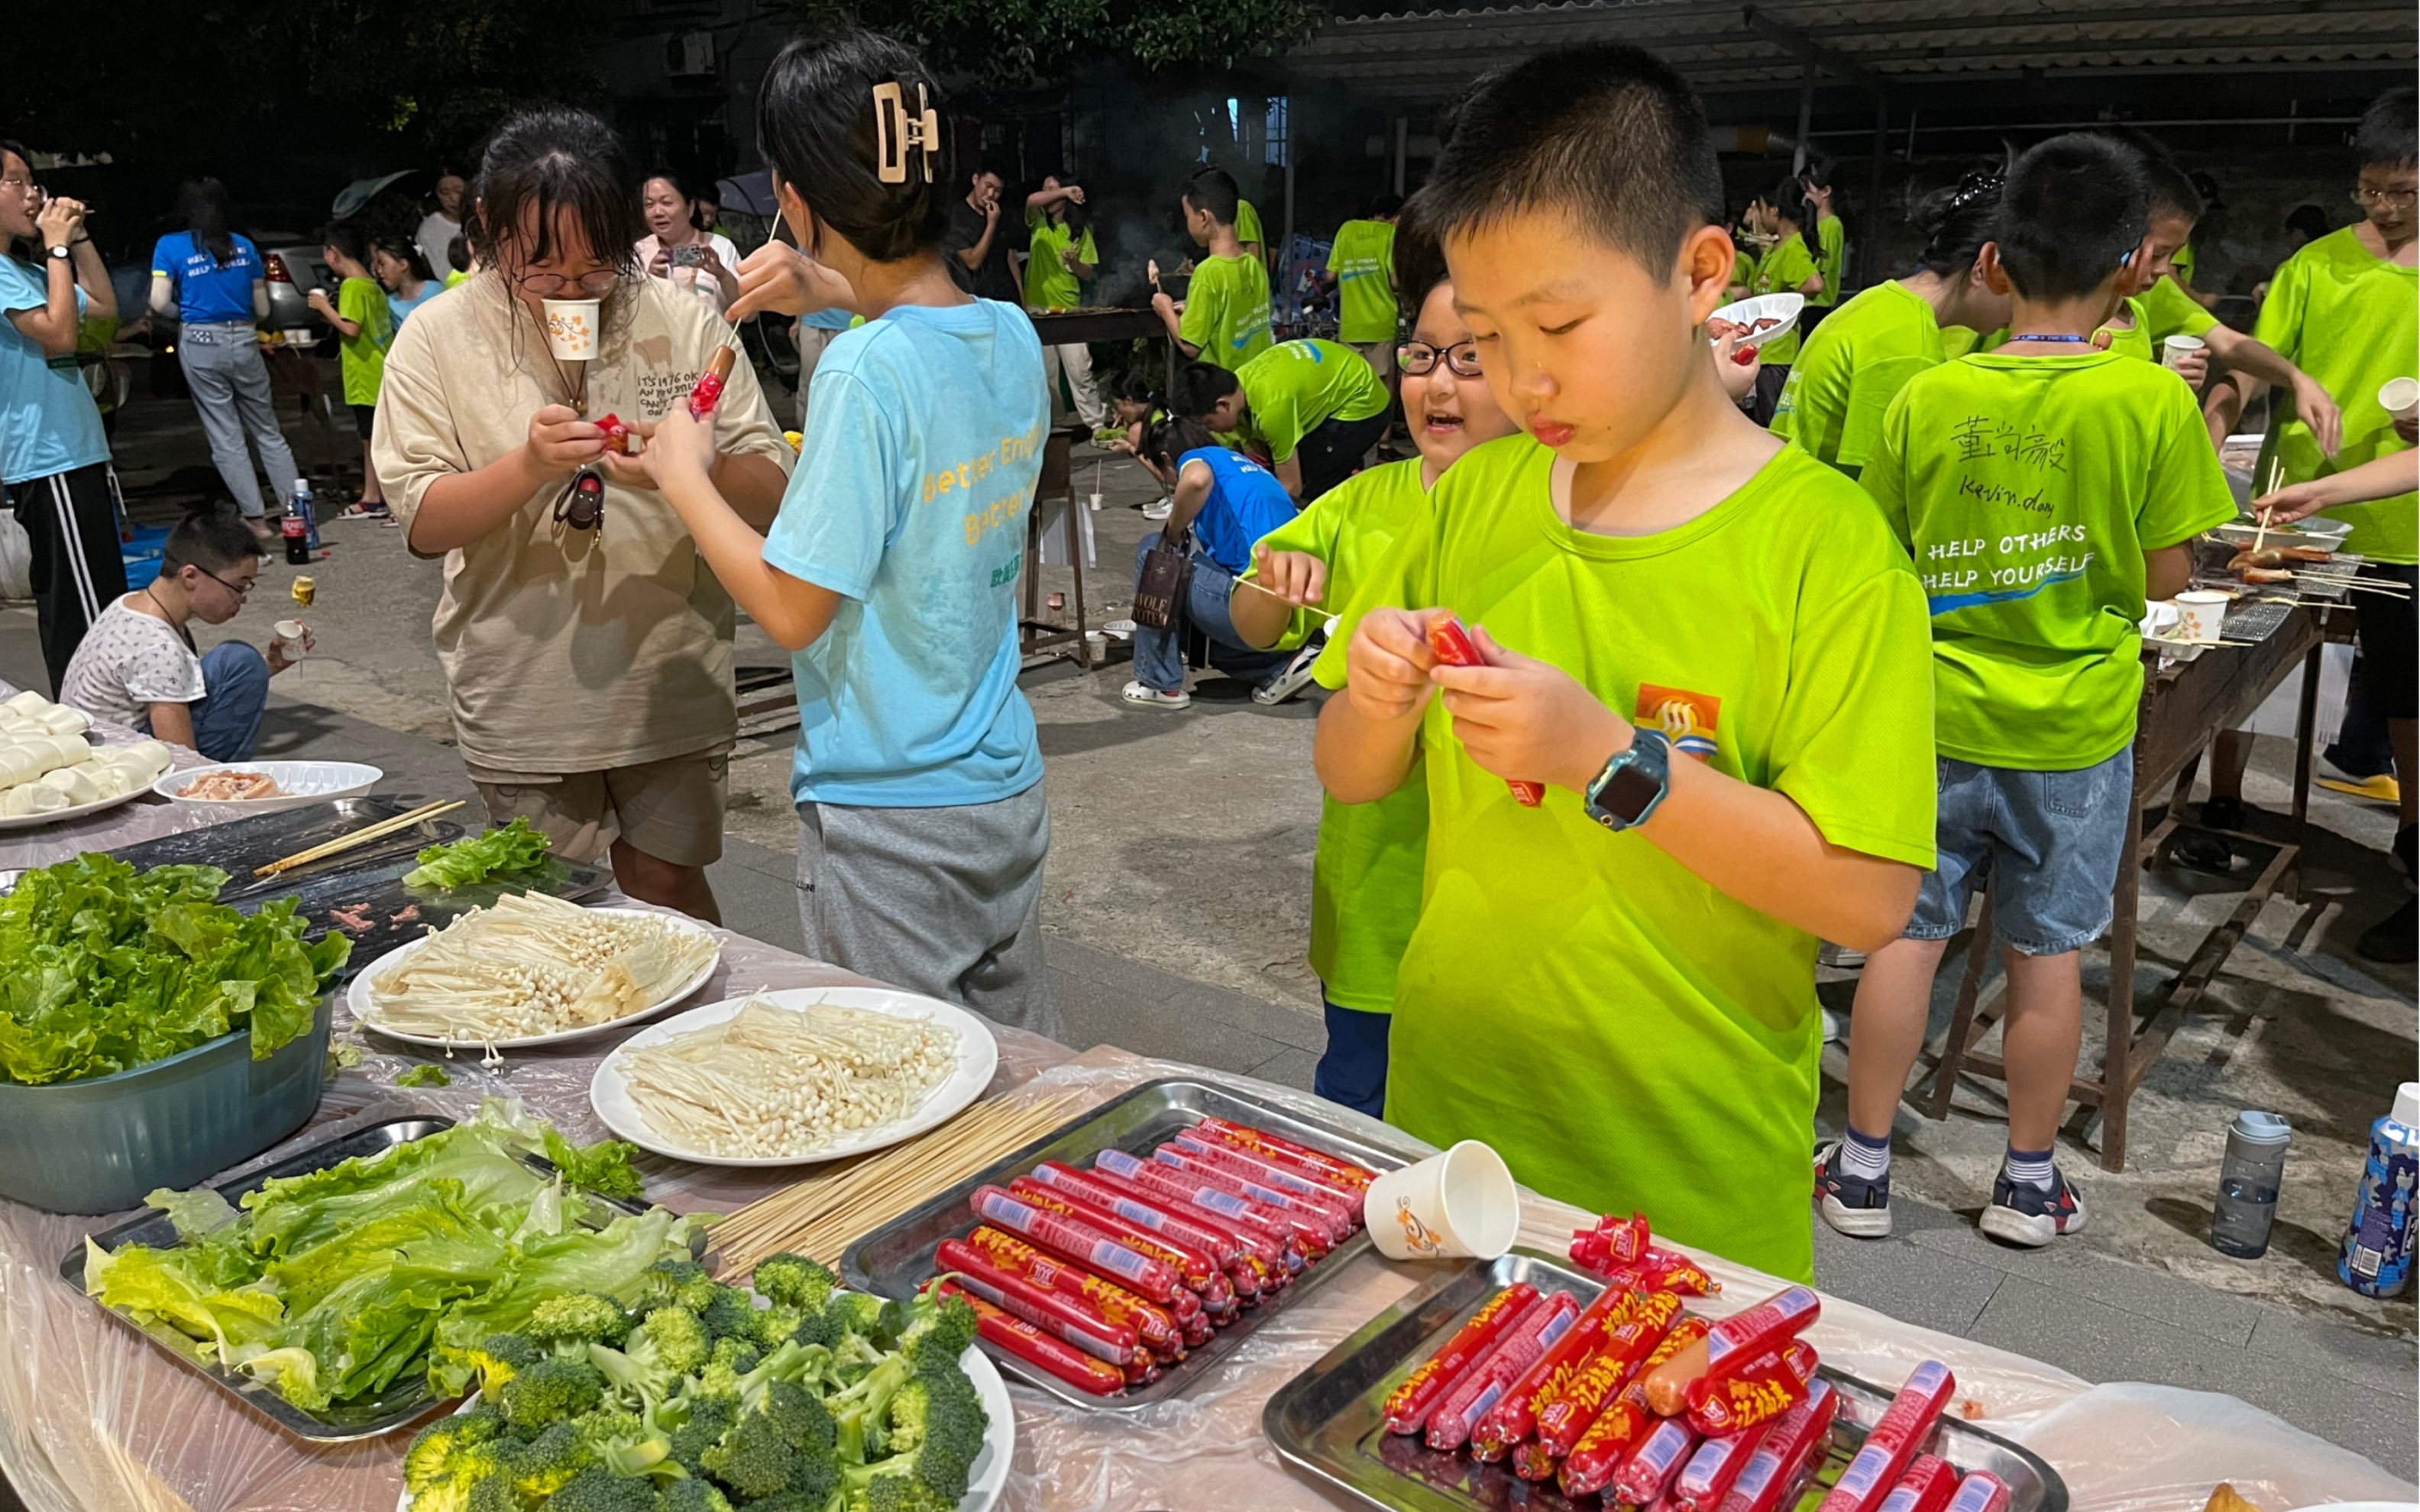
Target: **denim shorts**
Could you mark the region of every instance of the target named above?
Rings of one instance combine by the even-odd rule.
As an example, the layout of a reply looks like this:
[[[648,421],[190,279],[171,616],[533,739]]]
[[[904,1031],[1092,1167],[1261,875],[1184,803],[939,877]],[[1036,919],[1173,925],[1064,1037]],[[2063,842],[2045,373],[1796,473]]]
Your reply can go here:
[[[2079,949],[2096,940],[2111,924],[2114,888],[2132,824],[2132,749],[2091,766],[2066,772],[1993,768],[1946,757],[1938,758],[1937,869],[1924,876],[1906,938],[1943,941],[1963,929],[1972,891],[1988,879],[1993,887],[1994,933],[2001,941],[2027,956],[2057,955]]]

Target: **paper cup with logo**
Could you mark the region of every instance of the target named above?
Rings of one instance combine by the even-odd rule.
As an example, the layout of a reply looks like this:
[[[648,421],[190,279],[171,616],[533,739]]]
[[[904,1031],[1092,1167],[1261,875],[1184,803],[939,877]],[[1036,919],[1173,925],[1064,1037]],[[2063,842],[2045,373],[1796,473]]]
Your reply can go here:
[[[287,661],[299,661],[305,654],[304,639],[307,632],[302,622],[292,618],[276,621],[272,626],[273,643],[281,647]]]
[[[2181,639],[2193,641],[2214,642],[2220,639],[2226,610],[2232,600],[2227,594],[2211,590],[2191,590],[2177,594],[2174,602],[2182,616]]]
[[[552,356],[562,361],[590,361],[597,355],[601,301],[595,299],[547,299],[542,301],[547,336]]]
[[[2409,418],[2415,409],[2420,409],[2420,379],[2399,377],[2389,380],[2381,387],[2377,396],[2381,407],[2392,417],[2399,420]]]
[[[1520,1213],[1517,1187],[1503,1159],[1485,1143],[1466,1139],[1439,1154],[1377,1177],[1365,1193],[1365,1220],[1377,1249],[1390,1259],[1467,1258],[1495,1259],[1510,1250],[1517,1234]]]
[[[2173,370],[2193,354],[2205,348],[2206,343],[2201,337],[2180,333],[2168,336],[2164,340],[2160,362],[2164,367]]]

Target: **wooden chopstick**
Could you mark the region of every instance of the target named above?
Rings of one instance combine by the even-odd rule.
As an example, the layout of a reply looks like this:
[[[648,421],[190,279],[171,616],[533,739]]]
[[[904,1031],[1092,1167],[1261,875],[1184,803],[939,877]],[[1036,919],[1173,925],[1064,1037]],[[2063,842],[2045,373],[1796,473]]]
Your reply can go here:
[[[353,848],[464,806],[465,800],[457,799],[430,803],[257,868],[253,874],[256,877],[271,876]]]
[[[2270,522],[2272,509],[2262,509],[2258,517],[2258,525],[2251,550],[2256,555],[2262,548]]]

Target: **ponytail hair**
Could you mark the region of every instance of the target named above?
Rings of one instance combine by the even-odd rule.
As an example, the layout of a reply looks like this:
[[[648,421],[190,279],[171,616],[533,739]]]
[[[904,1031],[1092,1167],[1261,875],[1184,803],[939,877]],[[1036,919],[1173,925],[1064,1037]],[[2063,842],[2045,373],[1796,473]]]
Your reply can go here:
[[[1969,171],[1954,185],[1935,191],[1917,203],[1909,220],[1927,238],[1917,260],[1927,271],[1945,278],[1958,278],[1970,270],[1983,245],[1993,239],[2007,168],[2005,163]]]
[[[892,264],[939,246],[947,231],[950,202],[960,193],[951,162],[949,120],[941,115],[939,84],[912,52],[889,38],[853,27],[793,41],[775,58],[760,90],[756,118],[760,150],[778,179],[791,186],[811,209],[819,227],[830,229],[871,261]]]
[[[1815,205],[1807,193],[1805,180],[1798,176],[1785,177],[1764,198],[1767,205],[1798,225],[1802,234],[1812,232],[1817,224],[1818,214]]]
[[[236,250],[231,227],[232,214],[228,193],[222,182],[212,176],[184,179],[178,193],[180,213],[195,245],[208,250],[216,265],[223,267],[236,259]]]

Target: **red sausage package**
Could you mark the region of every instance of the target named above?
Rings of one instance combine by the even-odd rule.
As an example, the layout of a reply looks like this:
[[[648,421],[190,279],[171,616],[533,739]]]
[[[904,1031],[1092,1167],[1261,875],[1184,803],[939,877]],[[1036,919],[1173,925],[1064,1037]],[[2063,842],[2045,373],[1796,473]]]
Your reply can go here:
[[[1948,1504],[1948,1512],[2008,1512],[2012,1498],[2006,1484],[1988,1472],[1976,1471],[1966,1474],[1961,1481]]]
[[[1247,1203],[1285,1224],[1323,1252],[1342,1242],[1352,1233],[1352,1224],[1341,1205],[1333,1207],[1302,1196],[1261,1184],[1172,1144],[1155,1151],[1154,1162]]]
[[[1189,1219],[1167,1206],[1119,1188],[1105,1178],[1055,1162],[1045,1162],[1032,1172],[1032,1179],[1078,1200],[1102,1209],[1182,1244],[1209,1252],[1221,1267],[1231,1267],[1245,1251],[1233,1234]]]
[[[965,1242],[992,1265],[1039,1286],[1088,1303],[1108,1319],[1133,1327],[1141,1345],[1162,1359],[1182,1360],[1186,1348],[1181,1328],[1172,1313],[1121,1287],[1051,1257],[1012,1236],[988,1227],[977,1227]],[[950,1263],[945,1256],[938,1257],[944,1265]]]
[[[1662,1497],[1697,1448],[1701,1437],[1682,1419],[1674,1418],[1658,1423],[1636,1447],[1615,1473],[1612,1484],[1614,1493],[1623,1501],[1640,1504]]]
[[[1815,1350],[1803,1340],[1792,1340],[1782,1350],[1771,1350],[1728,1376],[1701,1378],[1688,1386],[1688,1418],[1701,1433],[1712,1435],[1735,1434],[1774,1420],[1805,1398],[1818,1364]]]
[[[1442,1400],[1426,1426],[1425,1441],[1432,1449],[1453,1450],[1463,1446],[1481,1419],[1501,1399],[1513,1381],[1565,1335],[1579,1313],[1578,1304],[1568,1292],[1555,1292],[1527,1315],[1493,1352]]]
[[[1150,1300],[1165,1304],[1186,1285],[1174,1266],[1132,1250],[1106,1233],[1059,1213],[1046,1211],[996,1186],[979,1186],[970,1200],[976,1215],[1052,1253],[1129,1285]]]
[[[1780,1349],[1820,1316],[1820,1301],[1811,1288],[1792,1286],[1766,1301],[1712,1325],[1701,1347],[1688,1350],[1642,1376],[1649,1404],[1659,1415],[1676,1416],[1688,1407],[1690,1383],[1708,1379],[1717,1380],[1735,1373],[1768,1351]]]
[[[1265,1155],[1251,1152],[1189,1130],[1180,1133],[1172,1142],[1174,1147],[1207,1159],[1263,1184],[1292,1192],[1343,1210],[1349,1223],[1357,1227],[1365,1196],[1361,1191],[1321,1180]]]
[[[1459,619],[1450,614],[1439,614],[1429,621],[1426,638],[1438,663],[1453,667],[1483,667],[1487,665],[1467,629]],[[1523,807],[1539,808],[1544,795],[1544,784],[1526,779],[1507,779],[1507,786]]]
[[[1643,1376],[1702,1341],[1709,1326],[1700,1319],[1683,1315],[1642,1363],[1637,1376],[1582,1435],[1566,1458],[1558,1483],[1568,1497],[1593,1493],[1609,1484],[1632,1445],[1645,1435],[1654,1421],[1644,1394]]]
[[[735,362],[735,348],[722,346],[715,351],[706,369],[694,385],[687,402],[688,409],[692,418],[703,419],[716,409]]]
[[[1535,1427],[1537,1409],[1554,1398],[1601,1339],[1610,1319],[1621,1313],[1633,1294],[1607,1289],[1583,1309],[1573,1327],[1506,1389],[1505,1395],[1471,1430],[1470,1448],[1473,1457],[1485,1462],[1499,1459],[1529,1437]]]
[[[1569,1257],[1584,1268],[1600,1273],[1643,1260],[1650,1248],[1651,1231],[1645,1215],[1635,1212],[1626,1219],[1608,1215],[1601,1218],[1593,1229],[1575,1231]]]
[[[1524,1281],[1503,1290],[1488,1300],[1445,1346],[1419,1365],[1388,1396],[1382,1416],[1388,1432],[1414,1434],[1424,1427],[1431,1412],[1513,1328],[1539,1299],[1538,1289]]]
[[[1136,1363],[1140,1337],[1133,1326],[1114,1322],[1090,1303],[1034,1284],[992,1263],[978,1248],[963,1241],[945,1240],[937,1248],[936,1261],[965,1289],[1038,1329],[1110,1364],[1125,1366]]]
[[[1196,1126],[1197,1133],[1315,1173],[1347,1190],[1366,1192],[1375,1173],[1348,1160],[1306,1147],[1254,1128],[1214,1118],[1203,1118]]]
[[[1202,1290],[1218,1273],[1215,1264],[1202,1253],[1169,1243],[1148,1230],[1129,1224],[1106,1211],[1078,1203],[1043,1184],[1022,1176],[1012,1180],[1008,1196],[1044,1213],[1071,1221],[1109,1237],[1121,1247],[1172,1268],[1185,1287]],[[1038,1241],[1048,1247],[1048,1240]]]
[[[1820,1506],[1817,1512],[1875,1512],[1929,1436],[1955,1390],[1955,1379],[1946,1365],[1930,1360],[1918,1365],[1867,1436],[1865,1443]]]
[[[1285,1217],[1234,1196],[1154,1161],[1142,1160],[1119,1149],[1105,1149],[1094,1155],[1094,1171],[1119,1176],[1153,1194],[1217,1217],[1249,1239],[1257,1237],[1264,1242],[1254,1250],[1261,1254],[1268,1244],[1277,1246],[1286,1271],[1299,1271],[1314,1252],[1315,1237],[1309,1240]]]
[[[1101,1396],[1122,1394],[1127,1383],[1125,1374],[1118,1367],[1048,1335],[947,1280],[934,1283],[941,1295],[965,1297],[978,1315],[980,1336],[1037,1367],[1086,1392]]]
[[[1723,1503],[1722,1512],[1773,1512],[1795,1504],[1795,1486],[1822,1461],[1838,1405],[1838,1396],[1828,1381],[1817,1381],[1807,1399],[1772,1425]]]
[[[1569,1454],[1627,1384],[1643,1361],[1670,1330],[1680,1309],[1680,1298],[1668,1293],[1634,1294],[1626,1318],[1611,1321],[1595,1350],[1554,1398],[1537,1409],[1536,1437],[1548,1455],[1559,1460]]]
[[[1675,1479],[1668,1496],[1679,1512],[1716,1512],[1770,1431],[1771,1425],[1730,1435],[1702,1440]]]
[[[1943,1512],[1959,1484],[1958,1472],[1944,1460],[1932,1455],[1918,1455],[1882,1504],[1885,1512]]]

